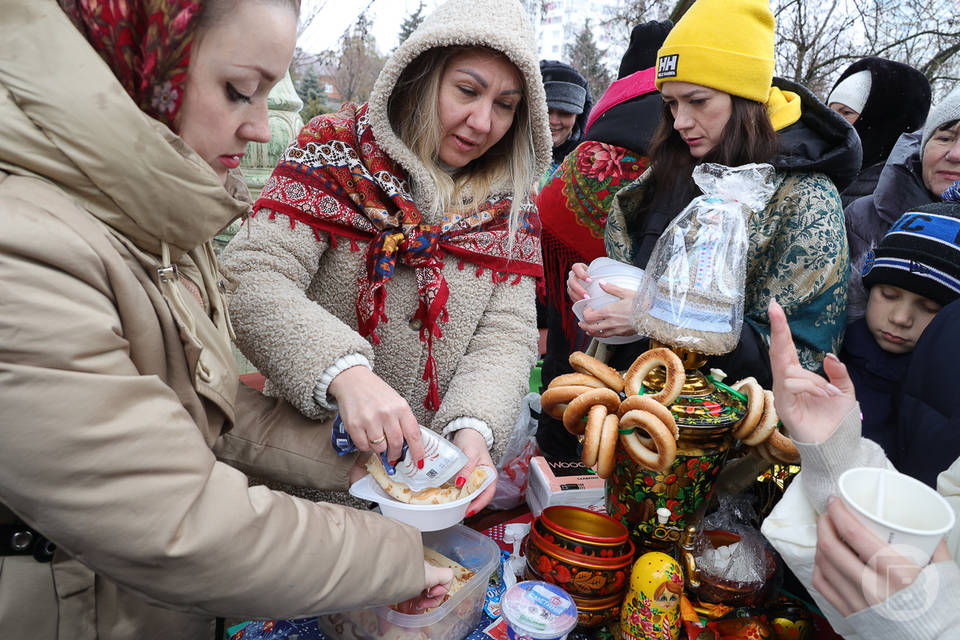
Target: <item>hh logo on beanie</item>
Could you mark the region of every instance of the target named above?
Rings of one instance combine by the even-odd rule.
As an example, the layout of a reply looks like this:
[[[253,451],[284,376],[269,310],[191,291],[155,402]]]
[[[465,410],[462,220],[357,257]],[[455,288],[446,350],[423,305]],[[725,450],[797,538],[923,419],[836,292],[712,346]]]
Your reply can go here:
[[[660,56],[658,63],[657,78],[659,79],[677,76],[678,54]]]

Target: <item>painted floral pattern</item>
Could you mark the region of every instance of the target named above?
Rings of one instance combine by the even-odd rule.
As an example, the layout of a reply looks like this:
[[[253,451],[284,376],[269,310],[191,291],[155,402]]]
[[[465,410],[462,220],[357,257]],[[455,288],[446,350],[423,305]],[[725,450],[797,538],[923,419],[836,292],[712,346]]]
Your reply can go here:
[[[655,472],[640,468],[619,449],[614,474],[605,487],[607,512],[628,527],[635,541],[640,542],[649,538],[657,525],[657,509],[663,507],[670,510],[668,525],[680,528],[685,527],[696,512],[711,495],[716,478],[729,450],[725,449],[698,456],[678,455],[672,466],[664,472]]]
[[[580,567],[542,552],[537,546],[528,540],[526,547],[527,564],[539,575],[539,578],[557,585],[571,593],[587,596],[606,596],[620,591],[625,587],[628,574],[629,564],[626,568],[604,569],[595,569],[587,567]]]

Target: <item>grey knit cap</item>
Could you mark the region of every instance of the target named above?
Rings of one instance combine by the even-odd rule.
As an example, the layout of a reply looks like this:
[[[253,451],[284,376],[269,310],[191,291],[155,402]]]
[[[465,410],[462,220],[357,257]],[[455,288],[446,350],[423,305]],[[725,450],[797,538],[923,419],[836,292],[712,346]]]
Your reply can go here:
[[[946,97],[931,109],[924,125],[921,143],[921,151],[932,135],[939,127],[945,123],[956,120],[960,120],[960,85],[951,91]]]

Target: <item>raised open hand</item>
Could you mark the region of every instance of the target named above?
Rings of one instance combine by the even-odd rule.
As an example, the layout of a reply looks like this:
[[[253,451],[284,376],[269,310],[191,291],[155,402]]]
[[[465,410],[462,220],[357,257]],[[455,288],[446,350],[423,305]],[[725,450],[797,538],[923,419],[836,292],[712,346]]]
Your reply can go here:
[[[784,311],[775,300],[771,300],[768,309],[771,329],[770,344],[770,354],[776,410],[788,432],[797,442],[814,443],[822,442],[829,437],[856,402],[853,384],[848,375],[846,368],[834,354],[828,354],[824,361],[824,369],[829,381],[801,366]]]

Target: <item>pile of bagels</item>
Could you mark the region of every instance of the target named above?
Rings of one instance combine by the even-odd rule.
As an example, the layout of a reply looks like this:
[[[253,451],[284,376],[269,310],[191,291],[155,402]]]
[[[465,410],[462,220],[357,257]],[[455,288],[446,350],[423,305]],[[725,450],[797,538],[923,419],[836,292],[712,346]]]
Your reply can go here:
[[[542,411],[563,422],[567,431],[583,438],[582,462],[589,467],[595,467],[598,477],[606,478],[613,474],[617,443],[637,464],[652,471],[661,472],[671,468],[676,457],[679,430],[670,407],[680,395],[686,379],[683,363],[673,351],[663,347],[650,350],[639,356],[623,375],[603,362],[578,351],[571,354],[569,360],[574,373],[560,375],[553,379],[541,396]],[[747,397],[747,413],[734,427],[733,434],[761,458],[772,463],[794,463],[800,460],[794,443],[778,429],[779,420],[774,408],[772,392],[764,389],[751,377],[738,382],[731,387]],[[664,387],[658,393],[639,395],[644,379],[656,367],[663,367],[666,372]]]

